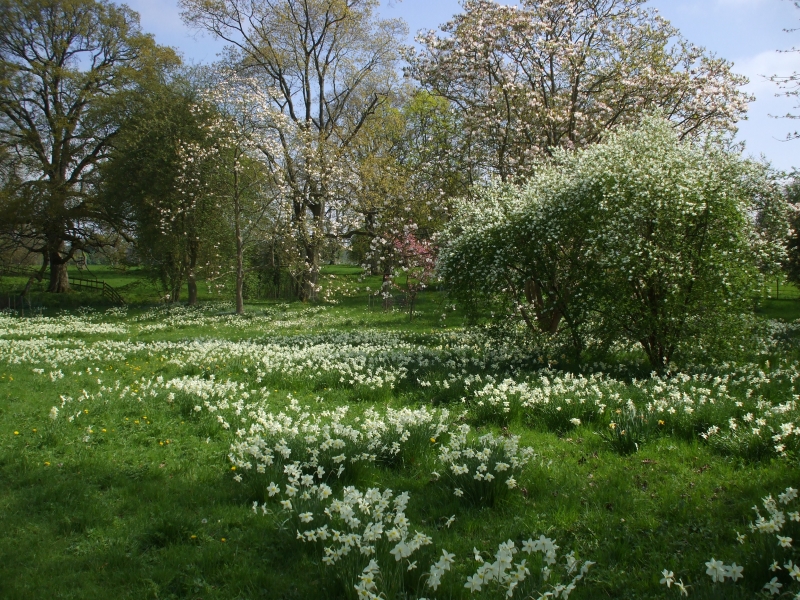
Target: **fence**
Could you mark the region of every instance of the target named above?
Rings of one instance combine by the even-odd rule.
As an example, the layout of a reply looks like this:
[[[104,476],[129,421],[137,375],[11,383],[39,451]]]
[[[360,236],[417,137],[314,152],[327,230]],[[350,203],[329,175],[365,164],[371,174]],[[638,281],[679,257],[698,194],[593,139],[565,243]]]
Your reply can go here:
[[[112,302],[119,304],[125,304],[124,300],[118,292],[111,286],[102,280],[78,278],[69,278],[69,285],[75,289],[99,292],[103,297]],[[33,269],[11,265],[0,265],[0,275],[29,277],[37,275],[38,271]],[[14,299],[9,295],[5,303],[0,302],[0,307],[13,309]],[[25,299],[20,298],[20,303]]]

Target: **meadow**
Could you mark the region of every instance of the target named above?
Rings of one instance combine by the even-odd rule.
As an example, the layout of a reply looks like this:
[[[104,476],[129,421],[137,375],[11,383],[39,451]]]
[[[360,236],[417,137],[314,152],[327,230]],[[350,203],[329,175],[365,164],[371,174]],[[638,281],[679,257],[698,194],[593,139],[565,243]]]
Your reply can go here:
[[[142,303],[117,308],[77,294],[60,306],[41,304],[33,316],[5,310],[0,319],[0,598],[200,598],[207,599],[416,598],[800,598],[800,501],[798,497],[800,332],[797,292],[781,289],[780,299],[760,300],[751,350],[737,362],[688,366],[658,375],[632,359],[570,366],[565,357],[501,342],[465,325],[461,314],[437,291],[423,293],[413,322],[400,305],[386,309],[366,295],[377,283],[358,279],[353,269],[328,270],[326,302],[311,304],[268,302],[250,304],[243,318],[209,294],[199,307],[149,304],[148,285],[130,274],[128,294]]]

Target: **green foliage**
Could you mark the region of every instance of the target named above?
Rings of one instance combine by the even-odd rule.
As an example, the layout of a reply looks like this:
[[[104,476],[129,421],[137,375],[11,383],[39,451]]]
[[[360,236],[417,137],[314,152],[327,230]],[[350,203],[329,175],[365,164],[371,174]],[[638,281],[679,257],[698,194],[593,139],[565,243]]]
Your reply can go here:
[[[0,222],[4,222],[4,233],[16,246],[41,255],[50,263],[50,292],[68,291],[64,265],[79,251],[113,244],[112,230],[123,226],[125,218],[121,202],[104,202],[97,193],[99,167],[108,157],[130,101],[179,61],[172,50],[155,45],[153,38],[140,31],[138,15],[126,6],[93,0],[2,0],[0,30],[0,146],[6,147],[15,158],[16,182],[0,196]]]
[[[118,203],[126,208],[139,259],[173,301],[178,301],[183,284],[194,276],[216,251],[214,244],[225,238],[224,215],[208,195],[196,197],[182,189],[181,182],[186,175],[186,162],[181,150],[187,143],[208,147],[212,142],[206,136],[205,128],[214,117],[213,113],[191,109],[200,100],[197,85],[189,76],[174,77],[169,83],[153,86],[140,96],[131,108],[128,118],[115,143],[115,151],[102,169],[103,179],[102,194],[108,203]],[[200,185],[209,185],[214,179],[207,169],[202,169],[192,173]]]
[[[577,153],[559,152],[522,188],[497,183],[476,191],[477,198],[462,204],[448,232],[440,270],[457,297],[479,312],[491,311],[496,318],[522,321],[533,335],[565,334],[576,358],[589,347],[608,348],[612,343],[638,344],[654,367],[661,369],[686,347],[712,339],[723,324],[736,324],[731,317],[745,310],[751,296],[756,257],[763,247],[751,214],[754,207],[776,193],[766,169],[707,141],[704,145],[682,141],[667,122],[651,117],[640,127],[613,134],[603,143]]]
[[[404,561],[396,561],[384,539],[374,558],[380,563],[379,590],[403,589],[409,597],[431,597],[426,571],[443,548],[455,555],[451,570],[443,574],[437,598],[506,597],[499,587],[472,595],[463,582],[478,569],[474,549],[489,563],[498,545],[546,536],[562,546],[550,580],[540,581],[541,560],[520,550],[513,561],[526,559],[536,591],[550,590],[568,552],[597,563],[569,598],[613,597],[628,600],[664,596],[658,573],[666,567],[691,588],[692,598],[752,599],[771,574],[770,561],[796,559],[794,550],[779,547],[774,536],[746,530],[761,497],[796,483],[796,433],[784,434],[799,412],[792,403],[800,382],[793,325],[763,323],[763,352],[739,366],[698,366],[685,372],[634,380],[621,364],[593,365],[608,374],[581,375],[517,363],[521,350],[460,329],[437,329],[436,293],[425,292],[424,316],[410,325],[404,315],[367,310],[366,290],[338,306],[270,305],[245,317],[230,314],[230,305],[89,310],[42,319],[0,317],[0,475],[3,479],[0,518],[0,580],[5,598],[56,597],[66,588],[80,598],[202,597],[211,598],[251,597],[256,589],[281,598],[344,597],[352,592],[369,558],[355,549],[332,567],[320,563],[332,539],[303,542],[296,533],[328,523],[324,502],[303,498],[300,485],[289,513],[277,501],[285,498],[286,466],[302,460],[306,474],[323,465],[325,482],[339,500],[346,486],[410,492],[405,517],[431,542]],[[654,428],[637,434],[637,453],[601,441],[610,420],[624,425],[630,401]],[[712,584],[703,565],[710,557],[745,565],[743,581]],[[327,432],[346,445],[313,456]],[[439,430],[439,403],[445,394],[455,405]],[[272,449],[275,463],[259,472],[265,450]],[[787,519],[781,534],[796,538],[796,523]],[[358,514],[362,527],[376,520],[375,511]],[[375,434],[350,442],[349,429]],[[282,437],[292,452],[285,460],[277,448]],[[774,435],[781,435],[789,455],[777,451]],[[338,517],[329,522],[338,531],[351,531]],[[785,570],[777,574],[787,590],[793,584]],[[330,271],[340,277],[359,277],[340,267]],[[748,534],[745,545],[736,543],[736,530]],[[270,481],[279,483],[280,495],[270,496]],[[308,510],[315,517],[309,525],[298,516]],[[398,377],[394,388],[377,378]],[[129,269],[118,281],[130,280],[137,271]],[[60,409],[54,420],[48,414],[55,403]],[[535,450],[525,465],[521,452]],[[742,445],[727,443],[736,434]]]

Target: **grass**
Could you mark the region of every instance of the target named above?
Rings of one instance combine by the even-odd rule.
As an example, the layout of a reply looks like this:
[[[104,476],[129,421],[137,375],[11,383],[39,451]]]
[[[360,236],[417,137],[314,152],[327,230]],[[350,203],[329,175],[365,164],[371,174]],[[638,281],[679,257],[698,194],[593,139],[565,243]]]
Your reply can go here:
[[[432,538],[437,552],[421,553],[419,570],[405,576],[410,597],[465,598],[464,579],[476,570],[472,548],[494,552],[500,542],[545,534],[582,558],[597,562],[571,598],[678,598],[677,591],[659,584],[661,569],[675,571],[696,598],[753,598],[769,578],[767,566],[778,548],[736,544],[736,531],[745,532],[762,497],[798,483],[797,459],[769,454],[756,458],[705,441],[691,429],[654,431],[635,453],[618,452],[603,435],[608,420],[552,429],[553,419],[519,406],[505,419],[492,419],[459,399],[470,392],[419,384],[447,377],[447,340],[461,337],[461,315],[451,310],[443,324],[444,300],[437,292],[422,293],[414,322],[397,306],[387,312],[369,303],[365,291],[377,281],[360,282],[350,267],[332,267],[325,273],[347,281],[348,294],[332,306],[250,302],[244,321],[231,316],[224,305],[185,315],[134,308],[126,316],[90,315],[84,322],[117,324],[122,330],[105,334],[71,326],[53,334],[19,333],[0,324],[0,541],[0,597],[9,599],[48,598],[110,598],[299,599],[352,597],[352,591],[320,563],[321,549],[295,541],[296,532],[273,503],[267,515],[253,515],[250,503],[263,500],[264,479],[247,472],[243,483],[236,483],[228,456],[237,424],[225,430],[212,412],[191,408],[203,399],[188,394],[167,402],[165,393],[147,395],[144,382],[197,375],[203,382],[233,380],[249,389],[268,385],[267,410],[285,412],[292,398],[321,411],[347,405],[356,416],[371,406],[394,409],[447,406],[480,433],[516,434],[537,456],[521,473],[517,487],[492,506],[464,503],[430,473],[437,468],[436,450],[447,438],[423,443],[398,464],[368,464],[353,470],[352,482],[359,486],[409,491],[408,519]],[[398,349],[380,364],[406,364],[414,372],[392,388],[351,384],[305,366],[299,373],[276,369],[256,383],[255,364],[245,354],[217,353],[193,360],[177,345],[195,340],[246,341],[265,347],[280,341],[289,350],[320,342],[324,337],[367,331],[396,336]],[[420,575],[444,548],[456,554],[456,563],[436,593],[424,588]],[[712,584],[703,564],[712,557],[745,565],[745,579],[738,583]],[[483,358],[477,346],[467,357],[471,375],[520,378],[537,373],[512,372]],[[796,319],[797,299],[763,301],[758,311],[773,318]],[[799,392],[776,375],[756,392],[779,403]],[[26,362],[14,340],[49,340],[49,350],[36,350],[39,363]],[[135,285],[137,273],[102,273],[115,287],[146,290],[148,284]],[[770,358],[772,371],[797,359],[797,351],[784,346]],[[747,403],[746,385],[730,384],[731,396]],[[73,398],[53,421],[48,415],[62,396]],[[624,386],[623,401],[644,393]],[[127,343],[140,345],[123,356],[114,354]],[[56,356],[56,343],[70,348]]]

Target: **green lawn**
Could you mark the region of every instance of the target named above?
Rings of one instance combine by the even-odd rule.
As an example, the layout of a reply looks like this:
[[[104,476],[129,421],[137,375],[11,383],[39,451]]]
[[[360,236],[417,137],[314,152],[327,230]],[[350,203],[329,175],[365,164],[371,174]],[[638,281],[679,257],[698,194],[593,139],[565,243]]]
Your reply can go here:
[[[206,303],[197,309],[164,306],[62,313],[47,307],[42,319],[0,314],[0,593],[0,598],[181,598],[226,599],[355,598],[359,575],[373,557],[380,567],[375,589],[387,598],[505,598],[507,591],[487,582],[473,595],[464,585],[479,568],[473,549],[486,564],[494,561],[500,543],[511,540],[530,572],[512,597],[535,597],[573,579],[566,574],[567,554],[593,563],[570,598],[679,598],[679,590],[659,583],[665,568],[696,598],[754,598],[774,576],[786,598],[800,590],[784,565],[798,560],[796,550],[779,546],[776,534],[749,531],[762,498],[798,484],[797,395],[800,378],[796,328],[776,325],[762,351],[743,364],[690,369],[668,378],[631,379],[619,365],[593,365],[581,374],[544,369],[521,348],[508,348],[463,328],[462,318],[436,291],[423,292],[413,322],[397,298],[387,310],[366,296],[380,284],[378,277],[361,281],[352,267],[326,268],[337,304],[249,303],[247,317],[232,316],[229,305]],[[352,551],[326,567],[326,549],[343,547],[331,538],[303,543],[297,535],[323,527],[362,534],[368,523],[382,519],[378,500],[351,500],[359,525],[323,513],[347,488],[393,490],[390,501],[407,491],[407,541],[418,531],[430,540],[399,562],[390,552],[398,543],[386,537],[396,521],[384,519],[384,534]],[[544,535],[559,545],[549,581],[542,581],[542,554],[525,555],[522,542]],[[137,284],[137,272],[114,273],[97,269],[99,277],[143,300],[150,283]],[[711,558],[744,566],[743,579],[714,583],[706,570]],[[757,310],[770,318],[797,319],[796,299],[762,300]],[[489,452],[480,460],[463,455],[451,461],[461,426],[469,426],[468,447]],[[454,557],[434,590],[430,571],[445,550]],[[286,490],[293,461],[314,483],[298,483],[295,495]],[[534,452],[519,468],[497,466],[516,455],[515,443]],[[780,533],[800,542],[800,526],[789,516]],[[496,477],[489,482],[474,479],[482,460]],[[798,500],[790,499],[782,511],[797,511]],[[331,498],[320,499],[322,485],[330,487]],[[270,497],[270,482],[281,490]]]

